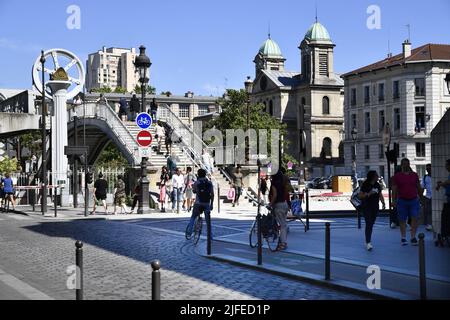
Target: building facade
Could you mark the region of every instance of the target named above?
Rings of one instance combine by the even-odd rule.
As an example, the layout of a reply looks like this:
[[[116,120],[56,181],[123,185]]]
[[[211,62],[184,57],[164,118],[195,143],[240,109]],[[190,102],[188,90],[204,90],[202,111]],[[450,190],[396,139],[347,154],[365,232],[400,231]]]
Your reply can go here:
[[[284,65],[285,60],[278,45],[270,37],[264,42],[254,60],[256,71],[251,102],[264,104],[268,113],[286,123],[288,135],[283,139],[289,139],[289,144],[285,151],[304,165],[300,167],[308,177],[336,174],[340,174],[343,164],[343,147],[341,143],[343,139],[343,81],[334,71],[334,45],[328,32],[323,25],[316,21],[308,30],[299,47],[301,52],[300,57],[301,71],[286,71]]]
[[[345,154],[345,167],[350,174],[356,164],[356,173],[361,177],[366,175],[369,170],[376,170],[382,177],[387,177],[388,173],[383,134],[385,127],[389,124],[391,136],[391,149],[396,148],[399,158],[409,158],[413,169],[422,177],[424,173],[426,164],[431,162],[431,154],[430,133],[450,106],[450,96],[445,81],[446,74],[450,72],[450,45],[427,44],[412,50],[410,42],[403,42],[403,53],[394,56],[390,55],[385,59],[342,75],[345,82],[345,140],[344,144]],[[354,141],[351,132],[354,128],[358,132]]]
[[[86,77],[86,88],[89,91],[95,88],[109,87],[113,90],[119,87],[125,88],[127,92],[133,92],[137,84],[139,84],[139,76],[135,68],[134,63],[136,56],[136,52],[135,48],[128,49],[116,48],[113,47],[109,48],[103,47],[103,49],[95,53],[89,54],[86,68],[87,72]]]

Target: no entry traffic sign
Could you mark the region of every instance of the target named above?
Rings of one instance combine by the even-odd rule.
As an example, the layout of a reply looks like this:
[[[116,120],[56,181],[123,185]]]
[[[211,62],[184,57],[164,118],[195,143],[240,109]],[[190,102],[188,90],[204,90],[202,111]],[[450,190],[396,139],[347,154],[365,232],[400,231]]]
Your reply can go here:
[[[151,145],[153,138],[150,132],[145,130],[141,130],[137,136],[137,143],[142,147],[148,147]]]

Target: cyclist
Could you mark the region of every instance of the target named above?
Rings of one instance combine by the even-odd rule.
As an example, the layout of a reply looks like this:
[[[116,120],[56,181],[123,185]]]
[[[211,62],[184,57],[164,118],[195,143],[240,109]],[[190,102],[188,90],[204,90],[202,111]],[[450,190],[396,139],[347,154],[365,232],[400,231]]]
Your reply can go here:
[[[211,223],[210,214],[213,209],[214,195],[214,189],[211,181],[207,177],[207,172],[203,169],[199,169],[197,173],[198,179],[193,186],[193,191],[196,195],[196,199],[193,207],[192,214],[187,230],[188,235],[192,234],[192,230],[197,216],[198,216],[204,212],[206,221],[208,234],[211,236]]]
[[[276,250],[279,251],[285,250],[287,247],[287,225],[286,218],[289,208],[288,204],[286,200],[286,196],[288,192],[288,187],[287,180],[280,169],[276,174],[272,176],[272,181],[269,196],[269,200],[270,202],[269,207],[271,208],[276,220],[280,226],[280,241]]]
[[[1,182],[1,186],[2,185],[5,198],[5,204],[9,201],[11,202],[13,207],[13,211],[15,211],[15,207],[14,190],[14,183],[8,172],[7,174],[6,172],[5,177]]]

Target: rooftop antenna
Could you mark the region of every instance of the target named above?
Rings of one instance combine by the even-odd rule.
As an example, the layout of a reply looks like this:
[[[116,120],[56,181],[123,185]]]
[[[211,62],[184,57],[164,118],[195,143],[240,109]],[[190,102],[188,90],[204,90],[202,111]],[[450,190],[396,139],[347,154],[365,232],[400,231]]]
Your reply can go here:
[[[388,29],[388,58],[391,58],[392,56],[391,50],[390,47],[390,29]]]
[[[410,44],[411,40],[411,32],[410,28],[411,30],[410,26],[411,27],[409,23],[406,25],[406,26],[408,30],[408,38],[407,40]]]
[[[317,24],[318,20],[318,11],[317,0],[315,3],[315,21]]]
[[[270,20],[268,23],[268,38],[271,39],[271,29]]]

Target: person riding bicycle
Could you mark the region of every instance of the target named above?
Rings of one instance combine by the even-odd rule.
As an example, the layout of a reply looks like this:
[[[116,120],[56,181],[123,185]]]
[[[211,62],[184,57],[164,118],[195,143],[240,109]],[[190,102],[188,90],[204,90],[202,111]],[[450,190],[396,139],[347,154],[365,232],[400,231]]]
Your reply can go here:
[[[207,225],[207,232],[211,237],[211,223],[210,214],[213,209],[214,195],[214,189],[211,181],[206,177],[207,173],[205,169],[199,169],[197,173],[198,179],[193,186],[193,191],[196,195],[196,199],[193,207],[192,214],[187,230],[187,234],[192,234],[192,230],[196,219],[200,214],[204,213]]]

